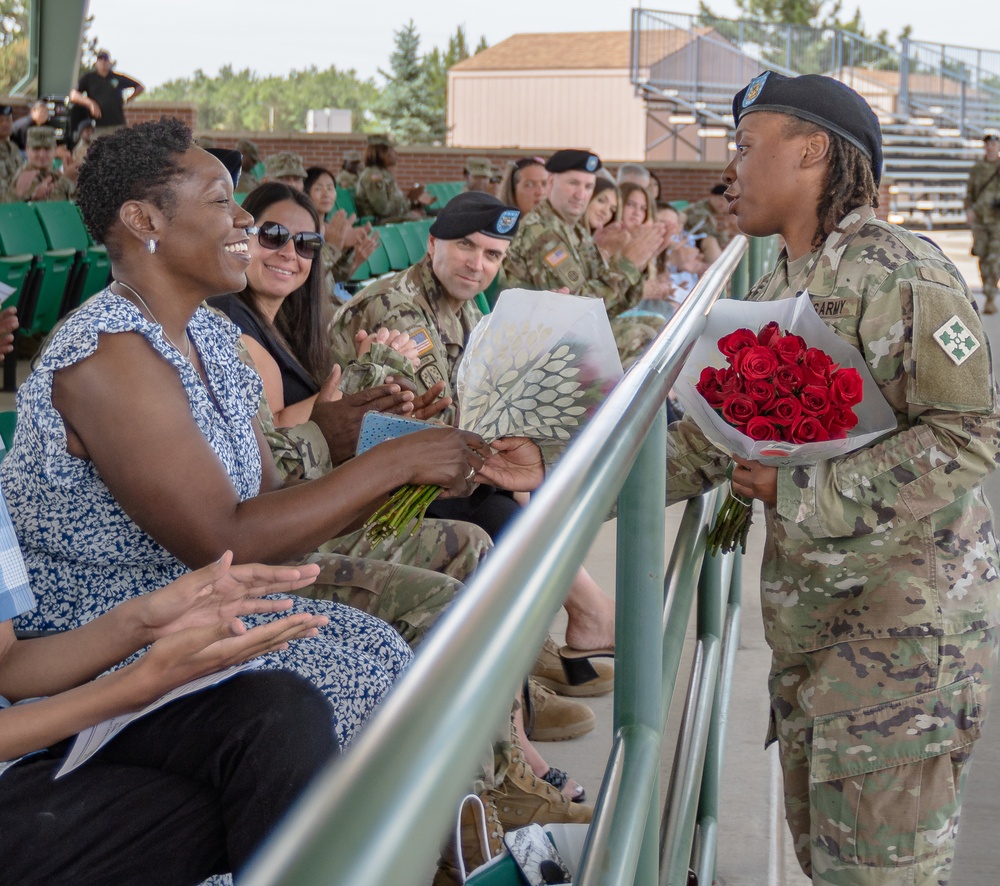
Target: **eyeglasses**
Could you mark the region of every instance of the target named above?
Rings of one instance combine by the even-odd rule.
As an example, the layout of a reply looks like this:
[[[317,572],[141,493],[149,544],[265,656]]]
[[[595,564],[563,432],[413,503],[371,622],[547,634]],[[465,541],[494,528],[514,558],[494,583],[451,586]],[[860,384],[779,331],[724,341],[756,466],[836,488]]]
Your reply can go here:
[[[267,222],[260,226],[248,228],[247,233],[251,236],[256,233],[260,246],[270,250],[280,250],[291,238],[296,253],[304,259],[311,260],[316,258],[325,242],[322,233],[306,231],[293,235],[282,225],[276,222]]]

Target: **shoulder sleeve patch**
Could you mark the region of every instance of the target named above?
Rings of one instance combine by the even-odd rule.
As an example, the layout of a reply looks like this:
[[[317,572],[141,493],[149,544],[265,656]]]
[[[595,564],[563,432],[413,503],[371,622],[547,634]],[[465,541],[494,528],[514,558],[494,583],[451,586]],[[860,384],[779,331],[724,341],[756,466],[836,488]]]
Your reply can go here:
[[[922,280],[951,287],[956,284],[955,278],[944,270],[940,268],[932,266],[923,266],[918,269],[918,275]]]
[[[564,247],[560,246],[549,253],[545,256],[545,261],[553,268],[557,267],[564,261],[570,257],[567,251]]]
[[[432,341],[426,328],[421,327],[414,329],[408,331],[409,336],[416,346],[418,355],[422,357],[425,354],[433,350],[434,346]]]

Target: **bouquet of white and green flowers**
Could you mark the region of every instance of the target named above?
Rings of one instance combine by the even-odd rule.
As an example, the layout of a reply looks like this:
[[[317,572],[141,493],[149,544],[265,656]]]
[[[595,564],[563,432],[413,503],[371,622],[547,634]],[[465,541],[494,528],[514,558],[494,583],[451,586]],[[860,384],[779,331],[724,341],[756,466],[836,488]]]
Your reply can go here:
[[[600,300],[547,292],[510,289],[502,293],[493,312],[482,319],[470,335],[457,375],[458,427],[481,435],[488,442],[503,437],[526,437],[540,444],[567,444],[585,424],[622,376],[621,364],[604,305]],[[416,519],[418,525],[430,503],[437,497],[441,487],[402,487],[366,523],[367,535],[373,542],[398,535]]]

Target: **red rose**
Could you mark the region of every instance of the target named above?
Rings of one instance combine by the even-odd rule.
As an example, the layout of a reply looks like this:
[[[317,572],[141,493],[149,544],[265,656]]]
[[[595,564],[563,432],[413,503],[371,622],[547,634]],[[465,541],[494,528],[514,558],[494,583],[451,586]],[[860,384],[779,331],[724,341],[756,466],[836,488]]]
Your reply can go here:
[[[757,338],[752,331],[746,328],[741,328],[720,338],[718,342],[718,346],[720,351],[727,359],[732,364],[734,364],[734,359],[739,352],[746,348],[751,347],[757,344]]]
[[[863,398],[863,381],[858,371],[852,368],[840,368],[832,376],[830,390],[831,401],[839,406],[850,407],[859,404]]]
[[[756,343],[762,346],[770,347],[776,339],[780,337],[780,330],[778,324],[773,321],[765,325],[758,333],[756,337]]]
[[[781,428],[773,423],[770,419],[762,416],[755,416],[748,421],[744,432],[748,436],[757,441],[783,441],[784,437]]]
[[[721,408],[724,398],[719,377],[721,371],[711,367],[706,367],[702,371],[695,387],[698,392],[713,409]]]
[[[757,414],[757,408],[751,399],[744,394],[734,394],[723,403],[722,414],[726,421],[742,430],[742,426]]]
[[[833,406],[829,412],[822,419],[831,439],[843,439],[858,423],[858,418],[851,409],[837,406]]]
[[[748,381],[754,379],[768,379],[773,376],[779,365],[777,357],[769,347],[755,346],[744,350],[738,356],[737,370],[743,374]]]
[[[772,405],[769,417],[776,424],[786,427],[793,425],[803,414],[801,406],[797,400],[791,397],[781,397]]]
[[[824,441],[829,440],[829,434],[818,419],[814,416],[804,415],[792,427],[790,438],[792,443],[806,443]]]
[[[719,370],[719,381],[722,392],[727,396],[736,393],[743,393],[742,386],[742,380],[734,368],[728,366]]]
[[[796,392],[802,387],[803,381],[803,375],[802,370],[799,366],[790,364],[783,364],[775,371],[774,382],[775,388],[779,395],[790,395]]]
[[[771,346],[777,355],[780,362],[784,364],[797,364],[807,350],[805,342],[802,338],[796,335],[786,334],[775,341]]]
[[[754,379],[747,382],[745,393],[758,405],[759,409],[766,410],[776,397],[774,385],[769,382],[762,379]]]
[[[799,401],[804,413],[815,416],[821,416],[830,408],[830,396],[829,391],[825,386],[813,385],[806,385],[799,394]]]
[[[830,357],[820,349],[814,348],[807,348],[802,357],[801,365],[805,384],[825,385],[835,365]]]

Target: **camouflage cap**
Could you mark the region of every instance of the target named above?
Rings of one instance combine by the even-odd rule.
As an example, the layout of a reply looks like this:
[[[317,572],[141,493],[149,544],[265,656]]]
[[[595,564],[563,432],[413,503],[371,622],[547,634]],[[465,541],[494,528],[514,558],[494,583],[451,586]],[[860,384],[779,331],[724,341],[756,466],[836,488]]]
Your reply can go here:
[[[300,155],[290,152],[280,152],[265,159],[265,176],[270,180],[287,177],[295,177],[305,179],[307,175]]]
[[[467,157],[465,163],[465,173],[469,175],[488,177],[493,173],[493,166],[489,159],[477,156],[475,157]]]
[[[54,148],[56,145],[56,132],[54,128],[47,126],[38,126],[28,128],[26,135],[26,147],[31,148]]]
[[[367,138],[367,144],[370,146],[391,146],[392,143],[389,135],[385,133],[376,133],[374,134],[369,134]]]
[[[354,162],[358,163],[362,162],[362,155],[360,151],[354,149],[345,151],[343,158],[343,163],[350,163]]]
[[[249,139],[242,138],[237,141],[235,149],[255,163],[261,160],[259,150],[255,143]]]

